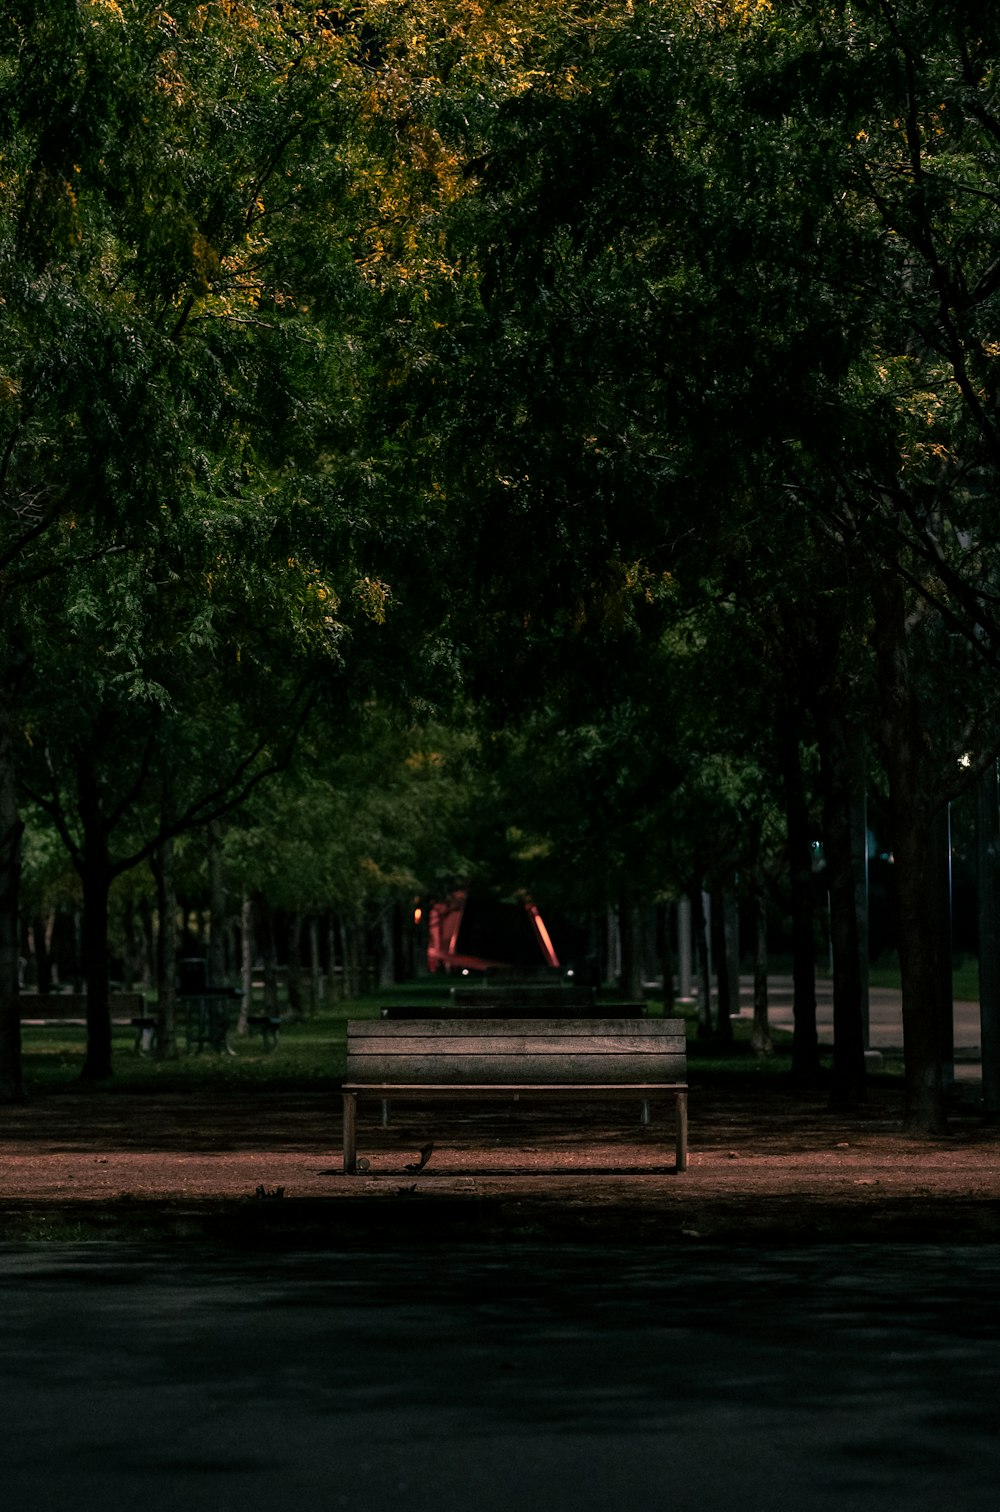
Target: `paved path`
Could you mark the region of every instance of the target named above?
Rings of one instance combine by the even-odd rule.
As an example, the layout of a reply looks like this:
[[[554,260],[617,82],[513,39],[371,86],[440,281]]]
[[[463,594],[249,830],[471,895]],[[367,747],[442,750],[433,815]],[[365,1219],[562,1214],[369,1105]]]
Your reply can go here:
[[[996,1403],[1000,1396],[1000,1247],[852,1246],[723,1254],[701,1250],[514,1246],[242,1257],[104,1246],[0,1249],[0,1477],[6,1506],[53,1512],[284,1512],[511,1512],[775,1512],[941,1511],[994,1512],[1000,1474]]]
[[[871,987],[869,994],[869,1045],[872,1050],[893,1056],[902,1056],[903,1042],[901,993],[894,989]],[[954,1018],[955,1078],[961,1081],[981,1081],[981,1031],[979,1002],[956,1001],[953,1006]],[[791,1032],[793,1025],[793,986],[791,977],[769,977],[769,1020],[774,1027]],[[821,1047],[831,1048],[833,1044],[833,1017],[832,984],[829,980],[817,981],[817,1022]],[[753,1011],[753,983],[751,977],[743,977],[740,986],[741,1018],[751,1018]]]
[[[903,1045],[901,995],[898,990],[872,987],[869,994],[870,1046],[874,1049],[901,1053]],[[962,1059],[977,1059],[980,1051],[980,1019],[978,1002],[955,1002],[954,1007],[954,1026],[956,1057]],[[791,977],[771,977],[769,981],[769,1018],[773,1025],[790,1031],[792,1027],[793,986]],[[832,982],[820,980],[817,984],[817,1020],[822,1044],[833,1046],[833,1026]],[[741,979],[741,1014],[752,1014],[753,994],[752,979]]]

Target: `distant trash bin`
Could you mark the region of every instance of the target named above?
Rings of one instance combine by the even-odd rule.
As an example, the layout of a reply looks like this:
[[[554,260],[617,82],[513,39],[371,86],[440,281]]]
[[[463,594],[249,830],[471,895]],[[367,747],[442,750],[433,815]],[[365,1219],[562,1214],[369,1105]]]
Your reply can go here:
[[[194,995],[204,992],[208,986],[208,963],[207,958],[184,958],[180,960],[179,978],[180,992],[181,996]]]

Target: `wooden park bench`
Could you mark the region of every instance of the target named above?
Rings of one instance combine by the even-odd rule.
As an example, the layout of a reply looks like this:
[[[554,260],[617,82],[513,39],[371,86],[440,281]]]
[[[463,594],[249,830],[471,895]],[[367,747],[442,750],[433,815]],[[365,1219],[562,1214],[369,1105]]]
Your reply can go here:
[[[198,991],[181,994],[179,1001],[183,1012],[187,1050],[191,1053],[200,1053],[205,1047],[221,1054],[236,1054],[228,1040],[241,994],[236,987],[206,987]],[[260,1010],[247,1014],[246,1025],[249,1032],[260,1031],[265,1051],[272,1051],[279,1043],[281,1026],[288,1021],[287,1015]]]
[[[87,1027],[87,994],[72,992],[42,993],[33,992],[22,992],[19,997],[21,1028],[48,1027]],[[147,1013],[144,995],[140,992],[112,992],[110,996],[110,1014],[113,1027],[128,1027],[136,1031],[135,1046],[137,1050],[143,1046],[143,1036],[155,1035],[156,1017]]]
[[[579,1100],[639,1100],[646,1111],[651,1101],[667,1096],[675,1105],[677,1171],[687,1167],[687,1103],[685,1031],[682,1019],[444,1018],[349,1021],[347,1028],[347,1075],[342,1087],[344,1172],[356,1172],[356,1129],[358,1100],[426,1100],[443,1101],[561,1097]]]

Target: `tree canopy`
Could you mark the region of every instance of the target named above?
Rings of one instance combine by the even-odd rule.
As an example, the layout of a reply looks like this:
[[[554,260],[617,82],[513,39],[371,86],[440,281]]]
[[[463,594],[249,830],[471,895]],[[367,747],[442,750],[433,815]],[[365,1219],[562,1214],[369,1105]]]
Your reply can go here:
[[[970,1],[651,0],[609,5],[375,0],[347,11],[306,0],[157,4],[144,0],[61,0],[43,9],[13,0],[0,21],[0,1091],[19,1093],[16,992],[18,856],[24,814],[47,815],[82,876],[123,872],[182,830],[239,810],[227,843],[234,876],[268,845],[258,783],[284,769],[274,800],[287,824],[272,885],[291,898],[426,890],[491,848],[472,817],[464,837],[433,815],[489,813],[511,860],[559,897],[644,904],[751,865],[796,780],[813,771],[835,909],[846,920],[857,858],[848,834],[865,782],[883,791],[898,869],[909,1122],[943,1127],[941,966],[948,946],[934,905],[935,823],[943,805],[996,759],[1000,570],[992,506],[1000,463],[997,19]],[[857,937],[838,933],[838,1087],[864,1095]],[[481,759],[476,800],[456,768],[406,766],[431,747]],[[318,853],[310,886],[300,887],[312,812]],[[92,1035],[104,1012],[95,964]]]

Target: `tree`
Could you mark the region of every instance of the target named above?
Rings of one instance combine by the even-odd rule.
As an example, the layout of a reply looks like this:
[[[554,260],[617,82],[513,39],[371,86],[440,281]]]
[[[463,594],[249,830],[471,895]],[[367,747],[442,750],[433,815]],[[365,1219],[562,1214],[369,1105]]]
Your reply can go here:
[[[996,24],[968,7],[914,4],[719,8],[709,18],[645,7],[586,46],[570,33],[536,85],[500,110],[476,196],[462,203],[457,236],[477,274],[483,309],[463,378],[480,425],[474,457],[489,521],[475,534],[493,561],[523,557],[533,538],[550,581],[594,582],[600,559],[668,567],[689,581],[706,559],[692,548],[691,516],[716,563],[763,549],[779,560],[789,525],[806,519],[813,546],[801,569],[834,552],[869,606],[849,635],[872,625],[887,771],[900,850],[907,1125],[936,1132],[944,1122],[930,835],[935,812],[959,779],[954,736],[965,740],[976,769],[997,747],[992,694],[974,698],[966,721],[942,721],[932,702],[940,668],[960,665],[963,690],[972,664],[959,639],[993,661],[995,572],[988,504],[996,460],[992,330],[997,289],[994,181],[998,134],[990,95]],[[511,600],[512,618],[545,597],[538,581],[523,573]],[[828,761],[839,747],[825,706]]]
[[[6,8],[0,40],[0,148],[6,165],[0,200],[0,291],[4,300],[5,346],[0,385],[0,567],[7,648],[1,687],[10,700],[0,722],[12,735],[0,748],[9,760],[23,716],[20,702],[48,651],[32,603],[41,586],[65,598],[63,618],[80,608],[80,574],[129,559],[135,567],[202,535],[218,540],[242,535],[258,544],[261,573],[297,563],[286,617],[324,589],[323,567],[335,562],[351,601],[376,613],[384,592],[374,576],[344,569],[366,534],[360,510],[345,518],[345,496],[353,494],[351,359],[344,331],[365,321],[366,299],[339,215],[345,200],[344,145],[355,106],[337,86],[359,79],[353,39],[317,5],[181,5],[171,17],[159,5],[62,2],[44,9],[18,3]],[[15,977],[0,983],[6,1082],[20,1085]],[[7,804],[3,816],[6,878],[0,894],[10,909],[16,897],[16,819]],[[308,613],[335,637],[339,634],[333,594],[323,613]],[[211,569],[201,577],[204,622],[212,620]],[[118,652],[130,629],[121,619],[108,628]],[[0,786],[10,794],[15,775],[8,769]],[[133,685],[143,680],[138,660],[129,672]]]
[[[870,605],[899,894],[907,1073],[906,1118],[911,1126],[937,1132],[944,1126],[940,927],[936,915],[935,816],[962,781],[959,755],[978,771],[996,752],[997,732],[989,683],[971,672],[977,655],[995,666],[993,604],[997,567],[989,499],[998,458],[992,329],[997,300],[996,119],[988,83],[998,40],[994,18],[964,4],[873,3],[808,15],[802,6],[783,7],[782,26],[761,22],[761,43],[744,78],[749,108],[760,115],[757,151],[771,165],[781,160],[804,204],[824,207],[813,219],[815,259],[802,284],[854,338],[850,364],[822,394],[814,382],[809,407],[836,418],[842,437],[800,432],[798,456],[788,453],[787,487],[862,583]]]

